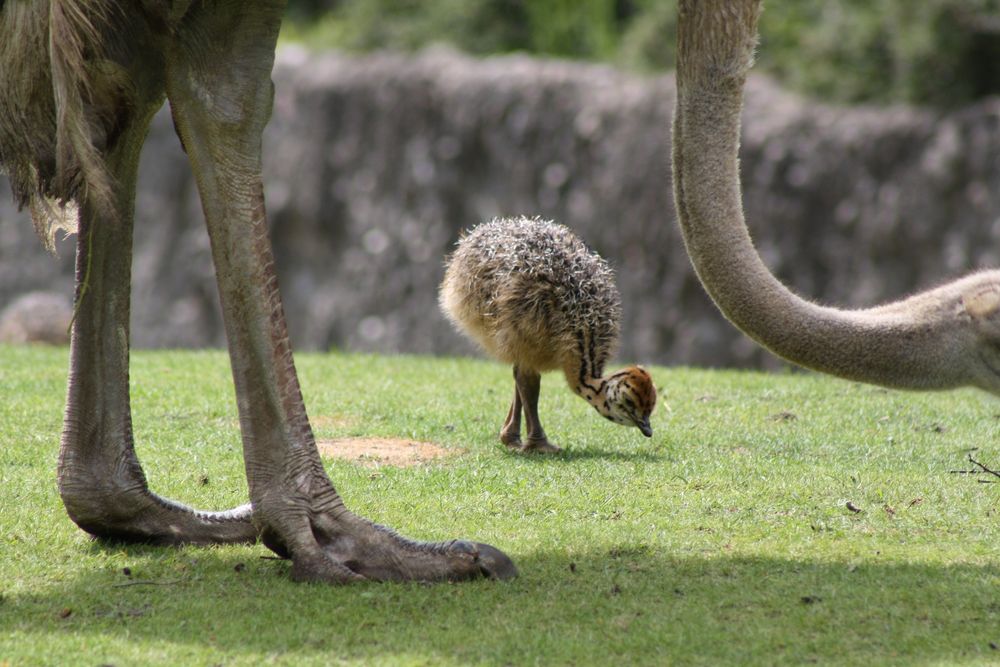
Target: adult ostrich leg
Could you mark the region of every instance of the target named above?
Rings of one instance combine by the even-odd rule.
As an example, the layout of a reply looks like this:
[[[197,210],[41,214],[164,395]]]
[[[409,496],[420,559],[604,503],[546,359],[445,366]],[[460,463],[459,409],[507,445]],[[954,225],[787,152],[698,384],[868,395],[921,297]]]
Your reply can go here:
[[[738,154],[743,85],[752,60],[761,1],[757,0],[681,0],[679,4],[677,59],[677,95],[673,140],[674,196],[686,248],[701,282],[725,316],[744,332],[777,355],[808,368],[854,380],[898,388],[933,389],[974,386],[996,393],[1000,392],[1000,271],[980,272],[905,299],[869,309],[849,310],[818,306],[792,293],[771,274],[756,252],[746,228],[741,203]]]
[[[191,9],[190,30],[183,22],[167,54],[167,92],[175,122],[196,176],[212,244],[239,407],[247,474],[255,522],[261,526],[265,543],[293,559],[293,574],[297,579],[342,582],[357,579],[459,579],[479,576],[510,577],[516,572],[507,556],[487,545],[458,541],[436,544],[412,542],[349,512],[323,470],[306,414],[290,350],[265,217],[261,167],[261,134],[271,112],[273,90],[270,75],[283,2],[235,2],[198,4]]]
[[[81,210],[77,270],[77,316],[72,333],[70,382],[59,468],[59,490],[71,518],[85,530],[99,537],[162,543],[253,541],[259,534],[270,548],[291,558],[293,579],[339,583],[361,580],[456,580],[482,576],[506,578],[517,574],[509,558],[491,546],[462,541],[424,543],[411,541],[353,514],[343,504],[321,465],[305,410],[289,346],[266,225],[261,174],[261,134],[271,111],[273,91],[270,75],[283,1],[218,0],[214,2],[101,2],[93,0],[51,0],[47,2],[0,2],[0,83],[13,93],[0,102],[0,159],[11,174],[16,194],[39,212],[46,196],[77,201]],[[236,389],[251,505],[221,513],[198,512],[152,494],[133,449],[128,387],[128,328],[132,222],[138,154],[151,117],[166,96],[195,174],[211,239]],[[47,88],[55,90],[51,100],[37,93]]]

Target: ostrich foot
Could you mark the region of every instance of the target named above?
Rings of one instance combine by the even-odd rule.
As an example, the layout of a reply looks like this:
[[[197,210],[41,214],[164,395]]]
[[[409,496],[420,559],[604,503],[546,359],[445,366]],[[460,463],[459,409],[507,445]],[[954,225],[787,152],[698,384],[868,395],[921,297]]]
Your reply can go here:
[[[524,454],[553,454],[561,452],[562,448],[551,443],[546,437],[536,438],[529,437],[528,442],[522,442],[521,438],[519,433],[503,430],[500,435],[501,442],[511,451]]]
[[[518,451],[522,453],[535,454],[555,454],[561,452],[563,448],[551,443],[546,437],[540,438],[529,438],[527,442],[520,446]]]
[[[292,559],[291,578],[296,581],[343,584],[361,581],[461,581],[479,578],[506,580],[516,577],[518,573],[511,559],[491,545],[460,540],[435,543],[413,541],[384,526],[375,524],[344,509],[320,513],[301,523],[292,534],[284,527],[285,539],[278,535],[278,530],[265,529],[262,534],[263,542],[277,554]]]
[[[508,449],[519,450],[522,448],[522,443],[519,432],[511,432],[504,430],[500,434],[500,440]]]
[[[258,532],[252,521],[251,505],[247,504],[227,511],[211,512],[196,510],[152,493],[145,485],[111,489],[96,487],[82,488],[66,483],[65,478],[60,480],[60,489],[65,506],[72,520],[82,529],[98,539],[164,545],[193,544],[256,543]]]

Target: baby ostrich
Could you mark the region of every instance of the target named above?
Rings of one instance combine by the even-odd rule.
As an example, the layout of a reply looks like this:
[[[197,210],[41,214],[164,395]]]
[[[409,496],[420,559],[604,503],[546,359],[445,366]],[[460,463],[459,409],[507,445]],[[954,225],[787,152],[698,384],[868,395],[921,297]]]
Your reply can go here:
[[[615,349],[620,327],[620,298],[610,266],[567,228],[550,221],[523,218],[496,219],[478,226],[462,237],[448,262],[438,298],[443,311],[456,326],[498,360],[513,364],[515,393],[499,438],[506,446],[524,452],[557,452],[561,449],[548,441],[537,415],[541,371],[562,369],[571,389],[611,422],[638,427],[647,438],[652,435],[649,419],[657,398],[650,374],[636,365],[603,378],[603,365]],[[522,407],[527,425],[527,442],[521,443],[520,426]]]

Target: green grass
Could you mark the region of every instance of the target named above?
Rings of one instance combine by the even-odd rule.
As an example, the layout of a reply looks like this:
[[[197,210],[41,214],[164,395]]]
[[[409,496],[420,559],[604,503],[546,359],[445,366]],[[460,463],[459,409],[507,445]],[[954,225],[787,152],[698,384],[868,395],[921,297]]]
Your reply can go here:
[[[541,414],[549,435],[567,451],[556,458],[522,458],[505,453],[495,438],[511,389],[508,369],[474,360],[342,355],[299,355],[298,362],[306,399],[320,438],[378,435],[433,441],[462,453],[434,464],[403,469],[328,462],[330,474],[351,508],[417,538],[471,537],[502,547],[516,560],[522,575],[512,583],[480,582],[456,585],[368,584],[340,588],[292,584],[287,563],[269,559],[263,546],[168,549],[95,543],[67,520],[54,483],[67,353],[60,349],[0,348],[0,665],[260,665],[477,665],[858,664],[862,665],[997,664],[1000,628],[1000,487],[948,471],[965,468],[968,449],[1000,468],[1000,403],[983,393],[916,394],[892,392],[821,377],[657,368],[653,371],[666,402],[654,413],[654,438],[604,422],[555,375],[544,378]],[[198,506],[221,508],[243,502],[246,492],[227,357],[223,352],[138,352],[133,355],[133,403],[139,454],[156,491]]]

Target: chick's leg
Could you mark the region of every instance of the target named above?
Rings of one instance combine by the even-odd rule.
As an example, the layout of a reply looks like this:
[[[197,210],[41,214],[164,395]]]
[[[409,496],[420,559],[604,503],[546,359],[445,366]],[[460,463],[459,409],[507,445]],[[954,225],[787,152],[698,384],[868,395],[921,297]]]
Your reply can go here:
[[[513,371],[515,382],[514,395],[506,418],[500,432],[500,440],[508,447],[514,449],[520,449],[522,445],[520,436],[521,426],[521,419],[522,405],[520,395],[517,386],[517,381],[518,369],[515,364]]]
[[[517,368],[515,372],[515,381],[523,409],[527,430],[527,438],[520,448],[520,452],[545,453],[553,453],[560,452],[561,448],[549,442],[538,417],[537,409],[540,390],[540,374],[534,371]]]

